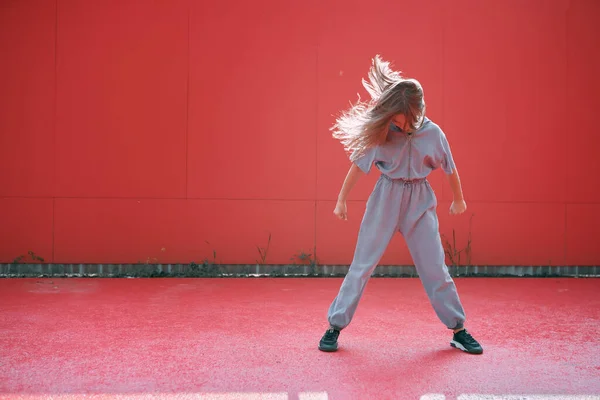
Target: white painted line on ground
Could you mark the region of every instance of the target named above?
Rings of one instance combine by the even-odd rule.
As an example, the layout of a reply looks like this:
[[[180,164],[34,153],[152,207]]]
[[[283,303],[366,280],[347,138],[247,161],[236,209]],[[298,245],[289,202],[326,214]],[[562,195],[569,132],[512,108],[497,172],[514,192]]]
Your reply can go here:
[[[76,400],[80,399],[99,400],[194,400],[289,400],[289,396],[287,392],[275,393],[228,392],[230,393],[149,393],[115,394],[18,394],[0,394],[0,400]],[[329,400],[327,392],[302,392],[298,394],[298,400]]]
[[[92,400],[212,400],[289,400],[289,394],[284,392],[275,393],[227,392],[229,393],[148,393],[126,394],[0,394],[0,400],[77,400],[81,399]],[[550,394],[546,395],[534,394],[518,395],[462,394],[457,397],[457,400],[600,400],[600,395],[570,395]],[[298,400],[329,400],[327,392],[303,392],[298,394]],[[430,393],[421,396],[419,400],[446,400],[445,394]]]
[[[229,393],[155,393],[133,394],[58,394],[54,395],[50,394],[22,395],[0,395],[0,400],[77,400],[81,399],[92,400],[186,400],[289,400],[288,393],[260,393],[238,392],[231,392]]]
[[[560,394],[552,395],[549,394],[545,395],[528,394],[530,395],[495,395],[473,394],[463,394],[458,396],[457,400],[600,400],[600,395],[558,395]]]
[[[298,396],[299,400],[328,400],[328,396],[327,392],[303,392],[298,394]]]
[[[200,400],[288,400],[288,393],[245,393],[241,392],[239,393],[225,393],[205,394],[201,394],[200,397],[193,398],[189,399]],[[177,400],[181,400],[178,397]]]

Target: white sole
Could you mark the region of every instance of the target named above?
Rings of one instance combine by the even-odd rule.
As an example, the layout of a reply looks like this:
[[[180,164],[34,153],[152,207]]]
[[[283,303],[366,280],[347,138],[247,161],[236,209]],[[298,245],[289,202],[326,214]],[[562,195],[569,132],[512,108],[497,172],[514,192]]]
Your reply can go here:
[[[483,352],[476,352],[472,353],[468,351],[467,350],[462,344],[454,340],[453,339],[450,343],[451,346],[461,350],[470,354],[480,354]]]
[[[467,352],[466,348],[461,344],[458,342],[454,340],[452,340],[450,344],[454,347],[466,352]]]

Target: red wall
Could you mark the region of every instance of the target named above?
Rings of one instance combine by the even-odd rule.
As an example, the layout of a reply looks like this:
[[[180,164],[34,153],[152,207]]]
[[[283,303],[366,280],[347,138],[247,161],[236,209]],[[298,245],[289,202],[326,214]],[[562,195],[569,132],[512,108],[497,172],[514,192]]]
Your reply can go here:
[[[600,106],[600,25],[600,2],[595,0],[421,1],[345,0],[165,1],[4,0],[0,6],[0,238],[0,262],[8,262],[30,250],[54,263],[127,263],[154,257],[161,263],[198,261],[216,252],[221,263],[254,263],[272,233],[267,263],[287,263],[297,253],[317,248],[320,263],[346,264],[350,263],[365,201],[377,177],[375,173],[360,182],[351,196],[349,222],[335,220],[331,211],[349,164],[346,156],[328,131],[337,113],[360,95],[367,96],[360,84],[376,52],[424,84],[430,117],[444,127],[460,170],[469,210],[460,217],[448,216],[451,194],[441,170],[430,177],[439,200],[440,230],[447,235],[455,228],[460,248],[465,246],[472,213],[472,263],[482,265],[600,265],[600,251],[594,247],[600,234],[600,136],[594,118]],[[406,246],[398,234],[381,263],[412,264]]]

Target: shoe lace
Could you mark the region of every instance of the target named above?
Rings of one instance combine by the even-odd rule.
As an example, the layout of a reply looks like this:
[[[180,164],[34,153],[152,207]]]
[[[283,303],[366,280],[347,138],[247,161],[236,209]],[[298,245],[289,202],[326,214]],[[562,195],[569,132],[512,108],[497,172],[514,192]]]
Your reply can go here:
[[[476,342],[474,338],[472,337],[470,333],[469,333],[465,330],[464,329],[461,333],[461,337],[462,336],[464,341],[469,343],[472,344],[476,344]]]
[[[325,339],[328,340],[333,340],[335,339],[337,335],[337,331],[336,331],[333,329],[328,329],[325,334]]]

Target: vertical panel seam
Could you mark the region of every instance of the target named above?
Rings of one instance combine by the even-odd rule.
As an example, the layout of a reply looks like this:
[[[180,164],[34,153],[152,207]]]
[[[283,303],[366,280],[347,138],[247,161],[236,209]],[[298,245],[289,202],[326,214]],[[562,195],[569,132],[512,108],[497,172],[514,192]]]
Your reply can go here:
[[[315,105],[315,123],[314,127],[315,133],[315,159],[314,192],[314,228],[313,241],[314,259],[316,263],[317,257],[317,221],[318,177],[318,144],[319,126],[318,122],[319,100],[319,50],[320,30],[320,19],[317,12],[317,20],[319,23],[316,24],[317,27],[315,53],[315,94],[316,98]]]
[[[186,94],[186,115],[185,138],[185,198],[188,199],[188,189],[189,185],[188,176],[188,171],[189,167],[188,160],[189,152],[188,147],[189,125],[189,120],[190,98],[189,94],[190,90],[190,75],[191,71],[190,62],[191,57],[190,56],[191,28],[191,6],[189,1],[187,4],[187,18],[188,22],[187,31],[187,71]]]
[[[441,89],[441,112],[442,126],[445,126],[446,122],[445,117],[445,72],[445,43],[446,17],[446,4],[444,1],[444,5],[441,9],[442,24],[441,25]],[[441,189],[441,198],[445,199],[444,189],[445,185],[442,180]]]
[[[567,266],[568,258],[568,209],[569,205],[568,178],[568,174],[569,164],[568,160],[570,152],[570,142],[568,139],[566,142],[567,161],[564,173],[564,180],[563,185],[565,206],[564,211],[564,227],[563,250],[563,264]],[[568,41],[569,39],[568,12],[569,14],[570,1],[567,4],[567,9],[564,14],[565,30],[565,46],[564,50],[565,60],[566,60],[564,74],[565,74],[563,83],[565,91],[565,95],[563,99],[564,103],[564,110],[567,110],[568,104],[568,84],[567,86],[569,67],[569,45]]]
[[[52,228],[51,251],[51,262],[55,263],[55,209],[57,181],[57,167],[56,169],[57,157],[57,117],[58,99],[57,90],[58,86],[57,82],[58,78],[58,64],[57,60],[58,34],[58,0],[55,0],[55,34],[54,65],[54,110],[53,133],[53,165],[52,188]]]

